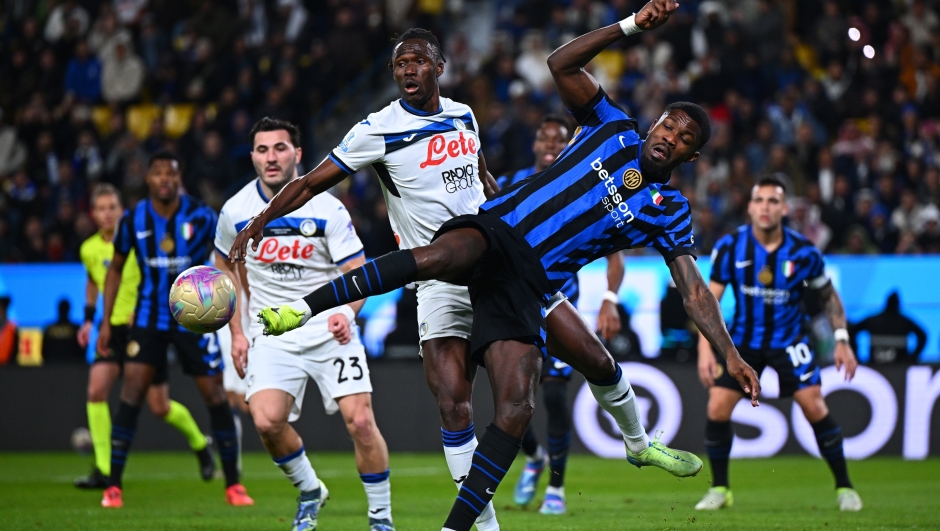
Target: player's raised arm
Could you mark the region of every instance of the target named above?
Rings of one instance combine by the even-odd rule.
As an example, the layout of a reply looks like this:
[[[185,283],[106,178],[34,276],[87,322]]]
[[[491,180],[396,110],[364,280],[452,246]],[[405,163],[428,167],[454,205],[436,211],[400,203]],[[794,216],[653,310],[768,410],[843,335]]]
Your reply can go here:
[[[590,32],[575,39],[555,50],[549,57],[547,63],[555,81],[562,101],[569,110],[574,111],[586,105],[598,93],[599,83],[583,69],[594,57],[607,47],[625,36],[642,31],[655,29],[665,23],[678,6],[676,0],[652,0],[637,13],[615,24]]]
[[[745,392],[750,395],[752,405],[757,407],[760,384],[756,373],[741,357],[727,332],[717,300],[706,284],[692,256],[682,255],[677,257],[668,264],[673,279],[683,299],[685,309],[705,337],[726,359],[729,374],[739,382]]]
[[[326,191],[343,180],[350,173],[340,168],[332,159],[326,158],[316,168],[304,176],[289,183],[274,196],[265,208],[246,225],[237,235],[228,256],[231,261],[244,261],[250,240],[252,249],[256,252],[263,237],[263,227],[271,221],[281,217],[298,209],[317,195]]]

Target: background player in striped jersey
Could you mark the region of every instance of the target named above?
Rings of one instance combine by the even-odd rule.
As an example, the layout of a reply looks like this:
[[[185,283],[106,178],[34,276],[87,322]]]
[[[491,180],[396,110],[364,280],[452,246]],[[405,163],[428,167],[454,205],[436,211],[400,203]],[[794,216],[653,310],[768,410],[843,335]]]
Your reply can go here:
[[[781,397],[792,397],[800,406],[815,433],[820,452],[827,461],[835,477],[838,503],[842,511],[859,511],[863,505],[848,477],[841,430],[830,414],[820,389],[820,373],[813,356],[807,323],[809,318],[800,306],[805,289],[817,290],[836,337],[834,360],[837,368],[845,368],[846,381],[854,376],[857,362],[850,345],[842,302],[826,273],[822,254],[810,241],[795,231],[783,226],[782,219],[788,212],[783,181],[770,177],[761,180],[753,189],[748,209],[751,222],[719,241],[714,248],[710,289],[717,299],[721,298],[727,285],[731,283],[736,303],[729,334],[744,359],[759,371],[771,366],[778,374]],[[732,506],[733,499],[728,480],[728,463],[734,435],[731,423],[732,411],[742,396],[741,386],[728,375],[724,361],[716,358],[709,343],[703,339],[699,342],[699,378],[709,390],[706,431],[706,444],[713,473],[713,486],[695,508],[705,510]]]
[[[555,51],[548,61],[562,100],[579,122],[580,132],[551,168],[486,202],[476,215],[462,215],[442,225],[430,245],[393,252],[352,271],[298,301],[276,308],[264,308],[260,314],[267,333],[280,334],[298,327],[314,315],[334,307],[416,281],[435,279],[468,285],[473,306],[472,356],[488,370],[497,413],[473,455],[472,465],[443,529],[467,531],[489,501],[518,452],[521,438],[531,418],[535,391],[546,344],[544,306],[569,278],[588,262],[625,248],[653,247],[663,255],[694,322],[727,359],[728,370],[743,386],[756,406],[760,385],[756,373],[740,358],[725,329],[717,303],[693,261],[690,207],[679,191],[664,184],[678,164],[694,160],[711,133],[707,115],[699,106],[685,102],[671,104],[641,142],[634,122],[608,97],[584,68],[603,49],[629,34],[661,25],[679,5],[673,0],[655,0],[622,22],[581,36]],[[602,346],[596,347],[582,334],[554,328],[548,341],[561,345],[576,369],[585,365],[590,386],[599,404],[612,414],[624,434],[628,460],[637,466],[656,465],[682,477],[696,474],[702,462],[692,454],[667,448],[659,441],[650,442],[641,424],[632,387]],[[241,259],[256,232],[242,236],[230,258]],[[607,369],[607,380],[594,379],[596,366]],[[338,285],[357,285],[356,292],[339,291]]]
[[[253,501],[239,482],[237,464],[239,450],[234,422],[222,383],[222,360],[214,333],[198,335],[183,329],[171,316],[167,299],[171,284],[180,273],[192,266],[209,263],[217,217],[214,211],[190,196],[181,194],[182,178],[180,161],[174,154],[163,151],[151,156],[146,177],[149,194],[124,215],[118,227],[113,258],[109,266],[104,287],[104,313],[97,346],[99,353],[106,354],[112,335],[110,322],[127,258],[133,250],[143,278],[139,285],[134,321],[130,328],[120,405],[112,423],[111,475],[102,502],[102,507],[122,507],[122,477],[129,450],[135,435],[141,404],[155,374],[166,370],[168,346],[174,344],[184,372],[193,376],[209,412],[214,439],[219,448],[226,484],[226,501],[233,505],[252,505]]]
[[[368,502],[369,531],[393,531],[387,445],[374,420],[368,364],[354,318],[362,305],[359,301],[309,323],[295,338],[264,337],[257,321],[244,330],[239,319],[230,321],[233,366],[247,383],[247,398],[254,423],[269,454],[300,492],[293,530],[300,531],[317,529],[319,509],[329,494],[318,478],[306,454],[303,441],[287,421],[296,421],[300,416],[308,380],[315,380],[328,415],[340,411],[354,444],[356,463]],[[223,205],[215,237],[219,266],[229,272],[248,296],[248,305],[255,313],[263,306],[292,299],[365,263],[363,248],[343,203],[327,193],[316,197],[292,215],[279,218],[268,225],[266,244],[243,264],[231,264],[222,258],[228,254],[238,230],[282,188],[297,177],[297,165],[302,157],[299,129],[291,123],[265,117],[255,124],[249,134],[253,162],[258,178],[241,189]],[[235,267],[246,272],[245,277],[236,274]]]
[[[527,505],[532,499],[541,474],[548,464],[550,468],[549,484],[540,510],[541,514],[564,514],[566,510],[564,487],[565,470],[571,438],[571,422],[567,396],[567,385],[574,369],[566,363],[550,355],[542,364],[540,387],[548,418],[548,453],[544,450],[530,425],[522,438],[521,447],[526,456],[526,465],[514,489],[514,501],[520,505]],[[547,115],[542,120],[536,132],[532,149],[535,161],[532,166],[517,171],[511,175],[498,178],[497,182],[501,188],[506,188],[547,169],[563,151],[570,139],[570,122],[565,117],[557,115]],[[616,307],[618,291],[624,276],[623,258],[619,251],[607,257],[608,289],[598,314],[597,328],[604,340],[608,341],[620,331],[620,318]],[[576,274],[562,287],[561,292],[571,305],[577,306],[579,295],[579,282]],[[546,308],[546,317],[550,315],[557,303]],[[564,300],[557,298],[558,304]]]
[[[95,351],[95,357],[89,373],[87,401],[86,408],[95,458],[95,466],[89,476],[76,480],[75,485],[80,488],[105,489],[111,470],[111,417],[107,400],[127,358],[126,352],[128,327],[134,311],[140,279],[140,272],[132,251],[125,266],[111,318],[111,340],[107,354],[103,355]],[[91,195],[92,217],[100,230],[84,242],[80,249],[81,260],[87,272],[85,318],[77,339],[82,348],[88,346],[92,330],[98,295],[103,289],[106,274],[114,253],[114,234],[123,211],[119,194],[114,186],[104,183],[96,186]],[[152,412],[183,433],[199,460],[201,476],[206,480],[212,479],[215,469],[215,463],[206,438],[185,406],[169,398],[168,373],[164,370],[155,373],[150,387],[147,391],[147,402]]]

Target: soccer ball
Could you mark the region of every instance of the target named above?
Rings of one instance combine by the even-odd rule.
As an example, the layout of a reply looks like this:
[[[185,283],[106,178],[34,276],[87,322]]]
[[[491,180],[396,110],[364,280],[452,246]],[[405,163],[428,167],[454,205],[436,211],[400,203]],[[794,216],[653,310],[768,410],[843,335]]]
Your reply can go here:
[[[74,429],[71,435],[71,441],[73,449],[81,455],[86,455],[90,453],[92,449],[92,441],[90,431],[84,427]]]
[[[226,274],[215,268],[207,266],[195,266],[182,272],[172,284],[169,296],[169,304],[171,312],[176,321],[189,331],[202,334],[218,330],[228,323],[235,313],[236,297],[236,290],[231,280]]]

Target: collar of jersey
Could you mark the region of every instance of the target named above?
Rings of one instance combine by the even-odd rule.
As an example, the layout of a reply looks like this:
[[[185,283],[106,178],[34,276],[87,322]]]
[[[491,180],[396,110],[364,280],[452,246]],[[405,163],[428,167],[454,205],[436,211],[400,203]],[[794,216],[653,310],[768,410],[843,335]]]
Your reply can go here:
[[[265,203],[269,203],[270,201],[265,195],[260,185],[260,178],[256,181],[256,185],[257,191],[259,195]]]
[[[399,101],[402,107],[408,112],[415,115],[422,116],[430,116],[435,115],[440,113],[444,110],[441,104],[438,110],[434,112],[428,112],[417,109],[409,105],[401,98]]]

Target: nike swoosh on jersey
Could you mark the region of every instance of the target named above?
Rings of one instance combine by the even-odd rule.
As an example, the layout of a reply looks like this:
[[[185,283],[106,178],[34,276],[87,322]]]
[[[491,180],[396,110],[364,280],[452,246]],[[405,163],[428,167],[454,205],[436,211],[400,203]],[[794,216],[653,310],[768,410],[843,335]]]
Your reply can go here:
[[[624,138],[622,135],[618,137],[620,142],[622,146],[623,147],[625,148],[624,140]]]
[[[216,358],[209,362],[209,367],[214,369],[218,367],[222,364],[222,359],[220,358]]]
[[[402,139],[404,142],[408,142],[412,141],[415,138],[416,134],[417,133],[413,133],[410,135]]]
[[[735,267],[740,269],[748,266],[752,264],[754,262],[751,260],[747,260],[745,261],[736,261],[735,263]]]
[[[357,282],[357,278],[358,277],[354,276],[352,278],[354,284],[360,295],[362,295],[362,292],[360,287],[358,286]]]
[[[496,494],[495,493],[494,491],[489,488],[486,488],[485,490],[487,494],[492,495]]]
[[[152,230],[147,230],[143,231],[137,231],[136,234],[137,239],[143,239],[151,235],[152,234]]]

